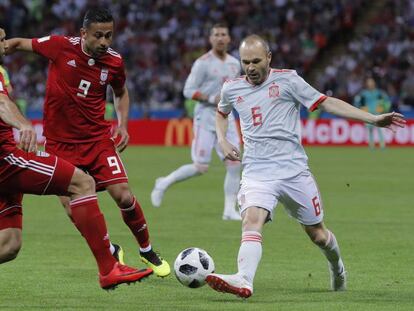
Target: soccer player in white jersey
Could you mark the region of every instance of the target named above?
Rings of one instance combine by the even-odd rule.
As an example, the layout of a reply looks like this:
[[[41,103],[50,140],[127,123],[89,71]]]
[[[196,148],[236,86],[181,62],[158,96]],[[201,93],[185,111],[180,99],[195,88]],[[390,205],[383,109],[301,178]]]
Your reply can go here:
[[[232,275],[210,274],[206,280],[213,289],[246,298],[253,294],[253,281],[262,253],[262,229],[264,224],[272,218],[274,208],[279,201],[283,203],[287,212],[300,223],[310,238],[321,250],[328,260],[331,277],[331,286],[334,291],[346,290],[346,272],[342,261],[338,244],[333,233],[326,228],[323,222],[323,205],[316,183],[309,169],[305,152],[301,144],[299,108],[303,105],[310,110],[320,108],[335,115],[360,121],[380,127],[390,128],[394,130],[394,126],[404,127],[405,121],[403,115],[394,112],[378,115],[374,115],[354,107],[341,100],[323,95],[308,84],[293,70],[278,70],[270,68],[271,54],[268,44],[259,36],[251,35],[244,39],[239,47],[241,62],[246,76],[224,83],[216,117],[216,125],[218,140],[225,156],[233,160],[238,160],[240,156],[239,149],[228,141],[225,136],[228,121],[227,116],[234,107],[239,114],[242,132],[244,140],[243,169],[241,186],[238,196],[242,219],[242,237],[238,257],[238,273]]]
[[[240,76],[240,64],[238,60],[227,53],[227,49],[230,42],[229,29],[223,24],[216,24],[212,27],[209,38],[212,48],[209,52],[197,59],[193,65],[189,76],[186,81],[183,93],[185,97],[198,101],[195,108],[193,129],[194,137],[192,144],[191,155],[193,163],[181,166],[167,176],[158,178],[151,194],[152,206],[160,207],[165,191],[173,184],[207,172],[211,158],[214,147],[218,155],[224,161],[227,171],[224,183],[225,202],[223,216],[223,220],[241,220],[239,212],[235,210],[240,180],[240,172],[241,166],[239,160],[226,159],[218,145],[215,129],[215,117],[217,104],[219,100],[221,87],[225,80]],[[239,146],[240,142],[234,118],[230,113],[229,128],[227,132],[227,138],[234,146]]]

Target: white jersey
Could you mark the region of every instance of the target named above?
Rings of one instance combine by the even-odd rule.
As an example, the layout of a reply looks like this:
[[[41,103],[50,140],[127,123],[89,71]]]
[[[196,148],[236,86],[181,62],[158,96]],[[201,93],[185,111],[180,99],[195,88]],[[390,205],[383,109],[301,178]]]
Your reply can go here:
[[[195,121],[198,121],[199,126],[207,130],[215,131],[215,116],[216,106],[213,99],[219,94],[224,81],[238,77],[241,69],[239,61],[234,57],[228,54],[224,60],[222,60],[215,55],[211,49],[210,51],[196,60],[192,67],[191,72],[186,81],[183,92],[185,97],[192,100],[199,93],[205,94],[212,99],[207,102],[198,102],[195,108],[194,115]]]
[[[248,82],[245,76],[237,79],[226,81],[223,86],[218,111],[224,114],[229,114],[234,107],[239,114],[244,143],[243,166],[243,178],[247,177],[255,180],[268,181],[278,179],[286,179],[297,175],[308,168],[307,157],[301,143],[300,104],[313,111],[326,97],[308,84],[293,70],[281,70],[271,69],[266,80],[261,85],[253,85]]]

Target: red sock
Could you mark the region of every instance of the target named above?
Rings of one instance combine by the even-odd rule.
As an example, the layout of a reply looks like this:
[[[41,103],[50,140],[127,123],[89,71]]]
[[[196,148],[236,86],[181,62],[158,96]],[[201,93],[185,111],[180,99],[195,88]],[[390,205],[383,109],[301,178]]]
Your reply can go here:
[[[141,248],[147,248],[150,244],[149,237],[149,233],[144,214],[142,209],[135,197],[134,197],[132,205],[128,208],[124,209],[121,208],[121,213],[124,221],[130,229],[132,233],[133,233]]]
[[[70,203],[72,214],[72,218],[75,225],[87,242],[96,260],[101,275],[106,275],[111,271],[116,261],[114,257],[111,254],[109,248],[110,244],[105,221],[103,216],[99,209],[96,195],[91,195],[73,200]]]

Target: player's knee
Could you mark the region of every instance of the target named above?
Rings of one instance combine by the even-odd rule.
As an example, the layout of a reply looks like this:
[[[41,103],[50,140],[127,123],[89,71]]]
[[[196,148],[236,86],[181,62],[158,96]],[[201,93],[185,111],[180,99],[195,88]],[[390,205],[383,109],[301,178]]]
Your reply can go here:
[[[251,210],[247,209],[243,217],[242,224],[242,230],[244,231],[257,230],[261,229],[261,228],[263,225],[261,218],[257,214],[252,212]]]
[[[96,188],[94,179],[89,175],[85,173],[78,169],[77,169],[72,179],[72,185],[74,186],[74,190],[73,192],[80,195],[88,195],[93,194],[96,192]]]
[[[325,231],[326,230],[318,229],[316,230],[307,231],[309,237],[313,243],[321,247],[322,247],[326,246],[328,238],[328,236]]]
[[[127,185],[120,187],[113,195],[113,197],[118,206],[122,209],[128,208],[131,207],[132,204],[134,199],[133,195],[130,190],[128,186],[129,185]]]
[[[207,172],[209,167],[209,165],[207,164],[194,163],[197,170],[199,174],[203,174]]]

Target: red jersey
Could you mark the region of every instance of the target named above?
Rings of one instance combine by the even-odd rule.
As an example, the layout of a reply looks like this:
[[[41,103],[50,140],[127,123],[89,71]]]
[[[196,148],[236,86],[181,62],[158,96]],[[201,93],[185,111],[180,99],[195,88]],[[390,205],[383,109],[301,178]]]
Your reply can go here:
[[[3,155],[8,154],[8,150],[12,150],[15,148],[16,144],[14,138],[13,131],[11,126],[7,124],[0,118],[0,155]],[[6,88],[4,78],[2,73],[0,71],[0,94],[5,94],[3,95],[9,96]]]
[[[90,142],[110,137],[111,124],[104,119],[106,93],[108,84],[114,89],[121,89],[125,83],[125,71],[122,56],[110,48],[101,58],[94,58],[84,52],[82,46],[82,38],[76,37],[52,36],[32,39],[33,51],[49,59],[48,75],[44,108],[44,136],[52,140],[71,143]]]

